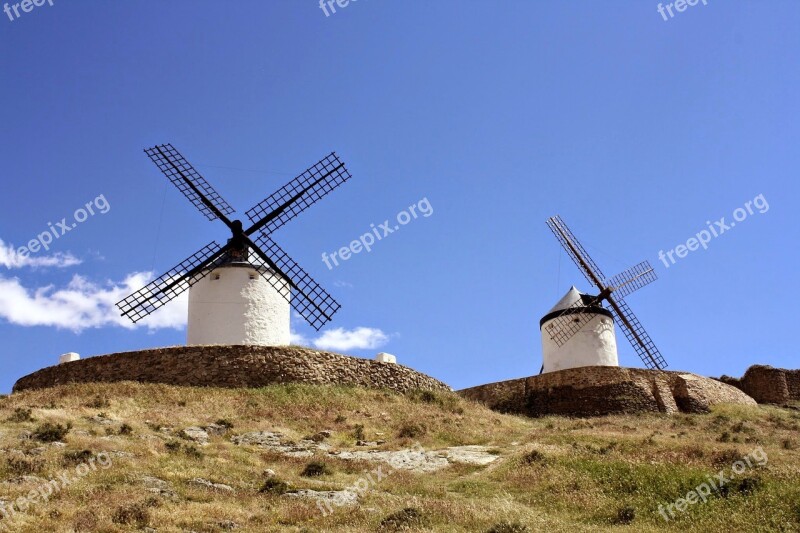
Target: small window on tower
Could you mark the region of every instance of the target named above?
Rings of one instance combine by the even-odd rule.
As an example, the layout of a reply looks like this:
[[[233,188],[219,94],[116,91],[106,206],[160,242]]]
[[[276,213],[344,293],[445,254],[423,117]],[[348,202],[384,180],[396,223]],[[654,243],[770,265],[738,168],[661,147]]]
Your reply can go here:
[[[254,280],[256,279],[256,274],[254,273],[250,273],[249,275],[249,279]]]
[[[220,274],[217,273],[212,275],[212,280],[219,280],[220,278]]]

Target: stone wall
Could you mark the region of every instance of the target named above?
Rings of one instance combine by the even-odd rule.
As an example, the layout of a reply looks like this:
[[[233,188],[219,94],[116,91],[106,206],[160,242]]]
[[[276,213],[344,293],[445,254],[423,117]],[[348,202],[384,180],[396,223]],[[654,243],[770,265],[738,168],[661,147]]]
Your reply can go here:
[[[42,369],[18,380],[13,388],[14,392],[35,388],[43,388],[73,382],[108,382],[131,381],[190,386],[238,387],[259,387],[277,383],[337,384],[389,389],[404,392],[415,389],[434,390],[451,390],[446,384],[402,365],[386,363],[292,346],[276,347],[234,345],[236,346],[183,346],[122,353],[93,357]]]
[[[661,412],[669,414],[677,412],[707,412],[712,405],[723,403],[735,403],[749,405],[757,405],[755,401],[739,390],[718,381],[687,373],[613,367],[594,366],[569,369],[535,376],[478,386],[458,391],[462,396],[485,404],[492,409],[536,417],[551,414],[574,416],[597,416],[622,413]]]
[[[793,401],[800,401],[800,370],[779,369],[764,365],[754,365],[747,370],[742,378],[734,378],[727,376],[721,376],[720,381],[738,388],[755,399],[759,403],[783,405]]]

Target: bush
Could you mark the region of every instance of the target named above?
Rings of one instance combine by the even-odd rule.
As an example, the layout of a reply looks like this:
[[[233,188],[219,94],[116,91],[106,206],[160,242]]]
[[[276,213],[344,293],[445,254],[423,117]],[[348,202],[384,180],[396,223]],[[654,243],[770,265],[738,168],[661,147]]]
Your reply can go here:
[[[226,419],[220,419],[215,422],[215,424],[223,427],[229,430],[233,428],[235,426],[234,425],[230,420]]]
[[[107,398],[99,395],[98,394],[95,398],[86,404],[86,407],[97,409],[104,409],[110,407],[110,403]]]
[[[68,451],[63,454],[63,463],[67,466],[72,466],[80,464],[85,463],[95,455],[89,450],[81,450],[79,451]]]
[[[792,450],[796,449],[796,444],[790,439],[786,439],[782,441],[782,445],[783,449],[788,450]]]
[[[618,509],[616,518],[615,522],[618,524],[628,524],[632,523],[635,519],[636,515],[635,508],[630,506],[625,506],[625,507]]]
[[[420,511],[412,507],[408,507],[387,516],[381,520],[380,524],[383,528],[396,530],[400,530],[408,528],[417,527],[424,525],[423,515]]]
[[[120,427],[118,431],[119,436],[120,435],[131,435],[133,432],[133,428],[129,425],[127,423],[123,423]]]
[[[427,427],[423,424],[407,423],[400,428],[398,435],[401,438],[417,438],[424,435],[427,431]]]
[[[61,441],[68,434],[72,427],[72,423],[68,423],[65,427],[64,425],[47,422],[38,426],[33,433],[33,438],[42,442],[54,442]]]
[[[500,522],[500,523],[494,525],[484,533],[528,533],[531,531],[527,526],[517,523]]]
[[[144,527],[148,525],[150,519],[149,512],[146,506],[142,504],[134,504],[126,506],[120,507],[113,513],[112,522],[125,525],[135,525],[139,527]]]
[[[521,462],[525,465],[542,464],[546,463],[546,457],[542,453],[537,450],[533,450],[526,453],[521,457]]]
[[[286,482],[279,480],[275,478],[271,478],[267,480],[259,491],[261,493],[273,494],[277,495],[281,495],[289,491],[289,486]]]
[[[328,475],[332,473],[330,469],[326,464],[322,462],[318,462],[314,461],[306,465],[304,469],[300,475],[306,477],[318,477],[324,475]]]
[[[763,485],[761,479],[753,477],[746,477],[739,481],[737,488],[739,492],[745,495],[751,495]]]
[[[42,468],[44,464],[43,460],[36,458],[32,459],[22,456],[15,456],[7,458],[7,466],[9,471],[13,474],[18,476],[31,475],[38,473]]]
[[[361,441],[366,440],[363,424],[357,424],[354,429],[353,434],[354,439],[358,441],[360,440]]]
[[[343,423],[346,421],[346,417],[340,414],[335,418],[335,423]]]
[[[13,413],[8,419],[9,422],[18,422],[16,423],[25,422],[32,422],[35,420],[31,415],[31,410],[23,408],[16,408]]]

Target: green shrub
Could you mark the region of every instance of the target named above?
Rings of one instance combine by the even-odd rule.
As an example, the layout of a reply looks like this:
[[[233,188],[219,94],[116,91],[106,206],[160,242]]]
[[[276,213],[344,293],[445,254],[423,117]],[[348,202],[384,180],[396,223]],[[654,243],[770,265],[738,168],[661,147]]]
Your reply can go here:
[[[546,464],[546,457],[542,453],[537,450],[532,450],[524,454],[521,458],[521,462],[525,465],[542,464]]]
[[[416,527],[420,527],[424,525],[424,521],[422,513],[418,510],[412,507],[408,507],[387,516],[381,520],[380,524],[383,528],[391,530],[401,530]]]
[[[636,515],[635,508],[631,506],[626,506],[618,509],[616,518],[615,522],[618,524],[622,524],[624,525],[632,523],[635,519]]]
[[[21,423],[22,422],[32,422],[35,420],[31,415],[31,410],[24,408],[16,408],[13,413],[8,419],[9,422]]]
[[[303,470],[300,475],[306,477],[318,477],[324,475],[328,475],[332,473],[330,469],[325,463],[321,462],[314,461],[307,464]]]
[[[112,522],[117,524],[128,525],[134,525],[142,528],[148,525],[150,518],[149,511],[145,505],[138,503],[117,508],[112,517]]]
[[[22,456],[13,456],[8,458],[6,462],[9,472],[17,476],[31,475],[39,473],[42,468],[43,468],[44,464],[43,460],[38,458],[29,458]]]
[[[45,422],[36,428],[33,433],[33,438],[42,442],[54,442],[61,441],[68,434],[72,427],[72,423],[69,423],[65,426],[48,422]]]
[[[95,455],[89,450],[81,450],[79,451],[68,451],[63,454],[63,463],[67,466],[72,466],[80,464],[85,463]]]
[[[259,492],[262,493],[281,495],[289,491],[289,485],[284,481],[275,478],[271,478],[266,480]]]
[[[426,426],[424,424],[406,423],[400,429],[398,435],[401,438],[417,438],[422,436],[426,434],[427,430]]]
[[[229,430],[233,428],[235,426],[234,425],[230,420],[226,419],[220,419],[215,422],[215,424],[223,427]]]

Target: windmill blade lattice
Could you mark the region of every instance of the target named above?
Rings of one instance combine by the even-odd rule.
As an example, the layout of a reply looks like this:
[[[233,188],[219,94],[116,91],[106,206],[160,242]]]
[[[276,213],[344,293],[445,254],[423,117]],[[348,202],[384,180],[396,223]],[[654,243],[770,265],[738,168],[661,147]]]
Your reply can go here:
[[[599,300],[596,299],[587,305],[582,299],[578,299],[549,322],[544,328],[553,341],[560,347],[564,345],[569,340],[589,322],[596,316],[590,312],[591,307],[599,304]]]
[[[186,290],[192,285],[210,273],[211,268],[203,268],[221,257],[225,249],[213,241],[179,264],[169,270],[161,276],[116,304],[124,316],[130,318],[134,323],[150,314],[176,297]]]
[[[250,235],[259,231],[269,234],[282,226],[351,178],[349,171],[335,153],[331,153],[270,196],[246,212],[253,226],[246,234]]]
[[[287,299],[295,310],[313,327],[318,331],[324,326],[341,307],[327,292],[267,235],[262,233],[255,240],[264,253],[274,262],[291,286],[291,296],[287,294],[283,285],[279,279],[265,271],[272,268],[261,258],[251,258],[251,262],[256,265],[267,281]]]
[[[187,181],[191,182],[201,194],[223,214],[228,215],[235,211],[216,191],[171,144],[165,144],[146,149],[145,152],[161,171],[195,206],[200,212],[211,221],[219,217],[205,204],[200,196]]]
[[[613,290],[613,294],[616,299],[620,299],[657,280],[657,274],[648,261],[644,261],[633,267],[611,278],[603,284]]]
[[[610,310],[614,315],[616,320],[620,325],[627,339],[647,368],[652,369],[663,369],[667,367],[667,363],[644,328],[624,300],[613,300],[609,297]]]

